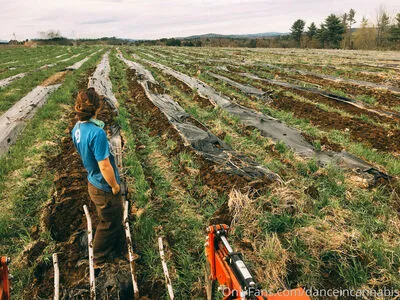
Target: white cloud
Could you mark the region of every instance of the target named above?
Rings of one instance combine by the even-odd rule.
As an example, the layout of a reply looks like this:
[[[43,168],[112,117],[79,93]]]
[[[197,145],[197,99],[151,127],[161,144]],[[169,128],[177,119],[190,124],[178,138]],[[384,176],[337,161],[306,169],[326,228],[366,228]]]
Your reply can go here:
[[[287,0],[274,1],[270,0],[197,0],[193,1],[175,0],[78,0],[44,0],[40,1],[26,0],[18,0],[8,1],[0,0],[0,39],[10,39],[14,31],[19,39],[37,37],[39,31],[59,30],[65,35],[71,37],[89,37],[116,36],[130,38],[155,38],[177,36],[182,36],[212,32],[217,33],[253,33],[271,31],[287,32],[294,21],[299,18],[304,19],[308,24],[314,21],[318,26],[331,13],[341,14],[353,7],[356,11],[356,19],[360,20],[363,15],[374,21],[378,6],[383,4],[390,13],[400,12],[400,4],[398,0],[387,0],[381,3],[371,0],[305,0],[301,1]]]

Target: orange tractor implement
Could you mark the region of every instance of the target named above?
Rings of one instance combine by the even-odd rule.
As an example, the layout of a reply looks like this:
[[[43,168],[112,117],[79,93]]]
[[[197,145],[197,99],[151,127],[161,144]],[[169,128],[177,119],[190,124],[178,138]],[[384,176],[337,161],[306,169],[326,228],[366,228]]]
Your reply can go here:
[[[213,300],[216,296],[215,285],[217,281],[219,285],[218,291],[222,292],[223,300],[234,299],[280,300],[311,300],[302,288],[284,291],[274,294],[269,294],[261,288],[252,275],[244,262],[241,253],[234,252],[227,240],[228,226],[221,223],[221,225],[215,225],[207,227],[207,240],[205,244],[206,262],[207,268],[206,272],[207,292],[207,300]]]
[[[1,257],[0,266],[0,300],[9,300],[10,298],[10,289],[9,278],[8,265],[10,261],[10,258],[3,256]]]

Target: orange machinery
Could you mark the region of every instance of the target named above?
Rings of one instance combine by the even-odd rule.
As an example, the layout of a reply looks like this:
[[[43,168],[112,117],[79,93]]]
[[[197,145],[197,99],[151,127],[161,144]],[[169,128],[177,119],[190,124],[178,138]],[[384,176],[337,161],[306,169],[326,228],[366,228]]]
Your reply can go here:
[[[0,300],[9,300],[10,298],[10,289],[9,278],[8,265],[10,262],[10,258],[3,256],[1,257],[0,266]]]
[[[205,245],[205,250],[207,262],[206,280],[207,284],[207,299],[211,300],[215,299],[215,284],[218,280],[220,293],[221,291],[223,295],[223,300],[238,299],[276,300],[311,300],[302,288],[284,291],[274,294],[268,294],[260,288],[260,286],[256,281],[245,264],[240,253],[233,251],[226,238],[229,226],[223,224],[210,226],[207,229],[208,236]]]

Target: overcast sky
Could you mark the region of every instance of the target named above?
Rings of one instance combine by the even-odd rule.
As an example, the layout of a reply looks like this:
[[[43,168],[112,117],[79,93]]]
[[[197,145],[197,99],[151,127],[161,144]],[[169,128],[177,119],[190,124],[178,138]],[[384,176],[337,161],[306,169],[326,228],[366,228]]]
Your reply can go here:
[[[0,39],[7,40],[11,39],[14,32],[18,40],[39,37],[38,31],[59,30],[64,36],[74,38],[113,36],[136,39],[152,39],[164,37],[175,37],[209,33],[231,34],[257,33],[273,31],[280,32],[288,32],[294,21],[300,18],[306,21],[307,27],[313,20],[318,26],[331,13],[342,14],[352,8],[356,9],[356,20],[360,21],[363,15],[375,23],[378,7],[384,7],[391,15],[400,12],[400,0],[304,0],[300,1],[290,0],[179,0],[0,0]]]

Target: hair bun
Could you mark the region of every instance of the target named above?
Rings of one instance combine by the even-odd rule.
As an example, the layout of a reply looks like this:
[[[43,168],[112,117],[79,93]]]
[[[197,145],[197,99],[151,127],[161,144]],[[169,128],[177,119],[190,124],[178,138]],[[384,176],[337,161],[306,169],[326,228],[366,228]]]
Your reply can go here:
[[[92,87],[85,90],[80,90],[76,98],[75,109],[78,119],[82,121],[88,120],[95,115],[96,111],[100,106],[100,96],[98,95],[93,87]]]

